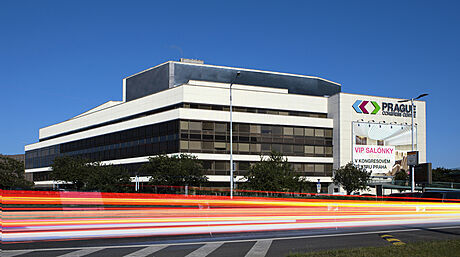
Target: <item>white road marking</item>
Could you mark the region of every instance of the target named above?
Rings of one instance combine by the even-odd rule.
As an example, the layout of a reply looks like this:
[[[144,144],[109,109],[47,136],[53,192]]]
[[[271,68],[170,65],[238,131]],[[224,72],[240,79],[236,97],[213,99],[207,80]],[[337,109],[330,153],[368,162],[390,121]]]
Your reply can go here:
[[[156,252],[168,246],[166,245],[153,245],[139,250],[130,254],[124,256],[127,257],[144,257]]]
[[[19,255],[28,253],[33,251],[37,251],[35,250],[22,250],[12,251],[8,251],[2,250],[1,255],[3,257],[11,257]]]
[[[447,226],[445,227],[430,227],[407,229],[390,230],[372,231],[362,232],[342,233],[330,234],[312,235],[300,236],[284,237],[270,238],[270,240],[280,240],[299,239],[318,238],[327,237],[344,236],[363,235],[370,234],[389,233],[404,232],[417,231],[431,229],[447,229],[460,228],[460,226]],[[11,256],[19,255],[15,252],[22,252],[41,251],[64,250],[71,250],[90,249],[101,248],[99,247],[70,247],[66,248],[51,248],[41,249],[19,250],[3,250],[1,254],[16,254]],[[146,245],[136,245],[132,245],[116,246],[104,246],[104,249],[124,248],[141,247],[147,247],[152,246],[152,244]],[[232,240],[220,241],[216,241],[216,243],[225,243],[248,242],[253,242],[258,240],[254,238],[252,239]],[[186,245],[190,245],[203,244],[203,242],[191,242],[189,243],[179,243],[159,244],[156,246],[163,246]]]
[[[272,240],[259,240],[261,241],[257,241],[247,254],[246,253],[245,257],[265,257],[272,243]]]
[[[58,256],[61,257],[76,257],[88,255],[95,252],[105,249],[100,247],[98,248],[86,248],[69,253]]]
[[[206,256],[215,250],[223,244],[223,243],[218,242],[220,243],[208,243],[189,254],[184,257],[201,257]]]

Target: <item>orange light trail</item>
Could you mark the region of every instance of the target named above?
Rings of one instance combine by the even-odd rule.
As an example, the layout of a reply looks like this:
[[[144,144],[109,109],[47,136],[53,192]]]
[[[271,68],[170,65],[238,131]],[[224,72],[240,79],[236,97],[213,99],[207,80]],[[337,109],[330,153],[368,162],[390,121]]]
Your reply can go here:
[[[447,222],[458,222],[460,218],[460,202],[443,203],[437,202],[348,200],[246,197],[206,196],[202,195],[192,196],[156,194],[67,192],[55,191],[2,191],[2,243],[13,243],[46,240],[62,240],[119,237],[157,236],[176,235],[245,232],[276,230],[291,230],[339,227],[376,226]]]

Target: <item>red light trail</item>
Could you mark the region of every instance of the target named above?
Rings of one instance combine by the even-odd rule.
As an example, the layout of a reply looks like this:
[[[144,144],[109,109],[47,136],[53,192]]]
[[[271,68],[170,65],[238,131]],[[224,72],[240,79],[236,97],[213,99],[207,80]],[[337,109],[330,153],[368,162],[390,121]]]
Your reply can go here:
[[[65,240],[99,238],[153,236],[222,233],[245,232],[275,230],[291,230],[339,227],[377,226],[460,221],[460,202],[443,203],[437,202],[349,200],[245,197],[207,196],[201,195],[193,196],[157,194],[109,193],[47,191],[2,191],[2,243],[13,243],[46,240]]]

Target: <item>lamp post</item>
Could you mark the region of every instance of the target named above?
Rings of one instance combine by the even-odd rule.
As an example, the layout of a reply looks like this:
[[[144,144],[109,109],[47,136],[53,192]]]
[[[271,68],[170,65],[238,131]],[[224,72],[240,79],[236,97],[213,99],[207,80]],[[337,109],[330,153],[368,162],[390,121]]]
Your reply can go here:
[[[428,95],[429,94],[422,94],[418,96],[419,97],[403,100],[397,101],[401,103],[403,102],[407,102],[410,101],[411,103],[411,148],[413,152],[414,150],[414,109],[415,111],[414,100],[415,100],[419,99]],[[411,169],[411,192],[414,192],[415,188],[415,175],[414,166],[412,166]]]
[[[240,71],[237,71],[237,72],[232,80],[230,84],[229,90],[230,96],[230,143],[230,197],[232,200],[233,196],[234,179],[233,176],[233,136],[232,129],[233,131],[232,111],[232,86],[236,79],[240,74]]]

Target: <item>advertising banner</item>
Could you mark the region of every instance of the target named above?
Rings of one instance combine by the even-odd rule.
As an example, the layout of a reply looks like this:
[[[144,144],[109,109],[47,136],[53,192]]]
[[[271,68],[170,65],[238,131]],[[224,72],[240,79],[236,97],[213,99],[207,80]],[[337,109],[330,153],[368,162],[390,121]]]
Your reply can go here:
[[[408,171],[409,169],[407,162],[407,153],[411,151],[412,147],[412,136],[411,138],[412,129],[410,125],[402,124],[374,123],[366,122],[353,122],[353,134],[352,155],[353,163],[362,167],[369,171],[374,175],[384,175],[391,176],[400,170]],[[416,138],[417,130],[415,125],[414,130],[414,143],[416,148]]]
[[[395,147],[391,146],[360,145],[355,145],[353,148],[353,161],[355,165],[363,168],[374,173],[386,173],[391,172],[395,162]]]

